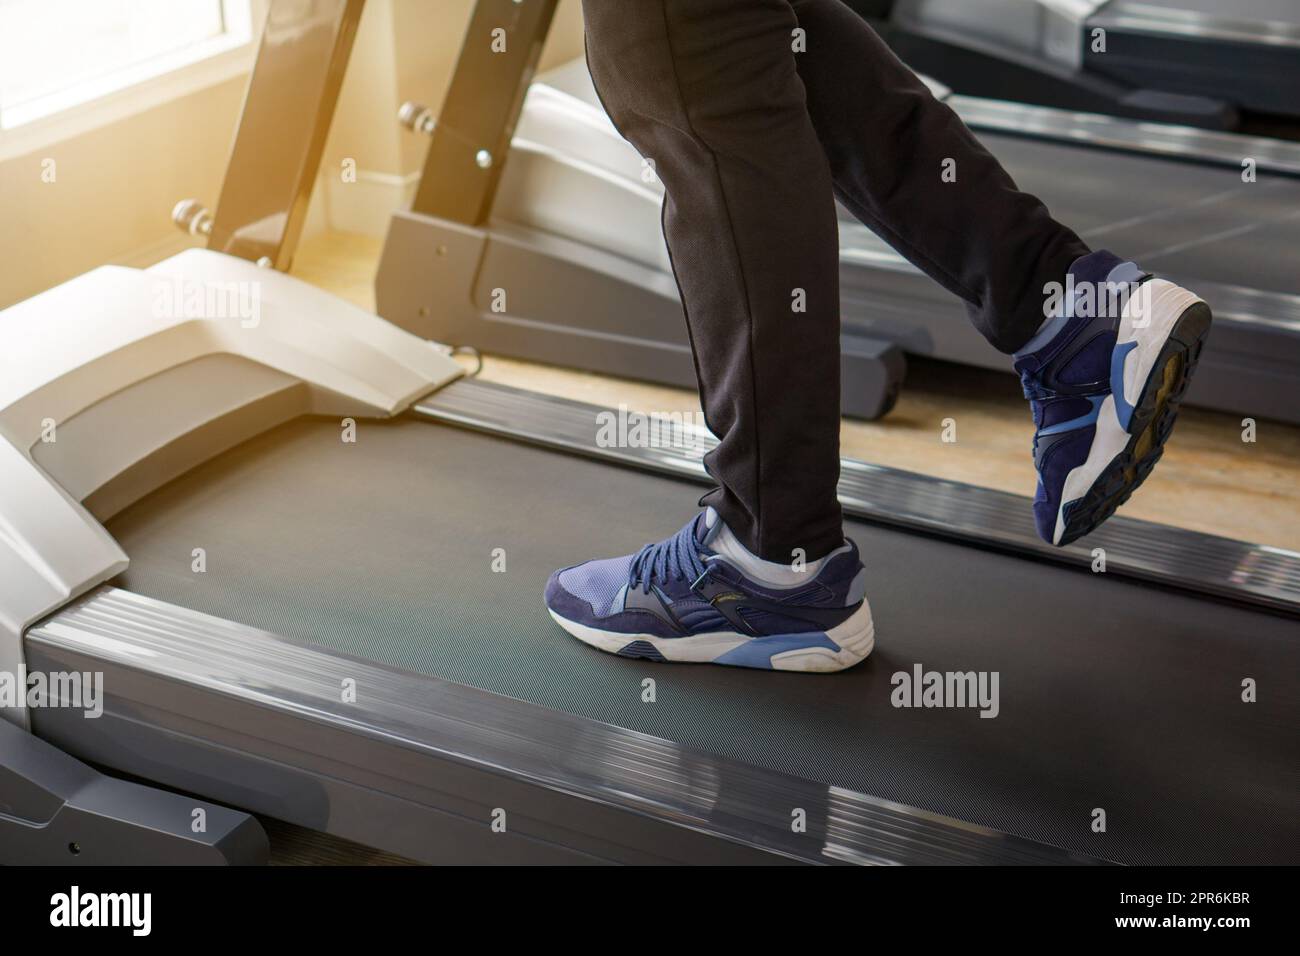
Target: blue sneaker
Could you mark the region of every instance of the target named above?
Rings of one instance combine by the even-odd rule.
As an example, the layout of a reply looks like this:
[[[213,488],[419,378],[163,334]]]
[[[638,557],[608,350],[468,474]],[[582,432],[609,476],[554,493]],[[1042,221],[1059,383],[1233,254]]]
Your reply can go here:
[[[870,610],[864,596],[866,574],[855,544],[848,542],[825,561],[818,573],[807,582],[787,589],[776,589],[751,581],[708,546],[723,525],[717,520],[710,529],[701,512],[672,537],[625,557],[590,561],[554,573],[546,585],[545,600],[553,618],[569,633],[593,647],[626,657],[679,662],[702,662],[765,669],[824,673],[844,670],[862,661],[871,652],[875,637]]]
[[[1103,250],[1075,261],[1064,299],[1068,306],[1014,358],[1035,421],[1034,460],[1040,478],[1033,507],[1038,533],[1051,544],[1065,545],[1095,529],[1118,508],[1147,477],[1162,454],[1211,325],[1211,311],[1204,301],[1185,289],[1145,273]]]

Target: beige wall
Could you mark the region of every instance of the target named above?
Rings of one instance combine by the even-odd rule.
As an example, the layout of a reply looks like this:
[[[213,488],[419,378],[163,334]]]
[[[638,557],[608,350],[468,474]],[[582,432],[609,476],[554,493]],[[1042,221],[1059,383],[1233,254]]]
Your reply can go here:
[[[191,196],[215,197],[224,171],[235,121],[242,100],[244,81],[238,78],[82,135],[0,162],[0,308],[108,261],[130,261],[182,235],[170,226],[169,212],[177,200]],[[44,160],[54,160],[54,183],[41,180]]]
[[[188,241],[170,225],[169,212],[177,200],[190,197],[216,202],[246,82],[242,75],[105,126],[0,162],[0,308],[109,261],[143,265],[176,251]],[[473,0],[368,0],[326,151],[323,183],[336,183],[339,158],[349,155],[371,180],[371,189],[343,195],[324,188],[314,205],[313,226],[375,227],[401,199],[398,184],[418,172],[427,140],[399,129],[395,111],[405,98],[439,104],[450,76]],[[582,54],[580,0],[562,0],[543,60],[543,68]],[[55,160],[56,182],[42,182],[42,161]]]

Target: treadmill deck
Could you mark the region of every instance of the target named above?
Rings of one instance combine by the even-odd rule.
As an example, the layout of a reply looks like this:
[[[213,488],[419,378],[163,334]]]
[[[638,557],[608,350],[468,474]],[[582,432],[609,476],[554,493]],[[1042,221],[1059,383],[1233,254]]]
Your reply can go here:
[[[1300,666],[1292,622],[1272,615],[855,522],[849,525],[867,560],[878,647],[865,664],[841,675],[798,675],[624,660],[589,648],[559,631],[540,604],[544,581],[555,567],[628,551],[671,533],[693,513],[698,488],[682,482],[425,422],[362,423],[356,445],[341,443],[336,421],[301,420],[267,433],[165,487],[108,523],[133,563],[117,583],[133,591],[370,660],[455,681],[664,738],[712,753],[912,805],[1090,855],[1131,863],[1294,862],[1300,842],[1294,811],[1296,750],[1287,702],[1294,699]],[[938,671],[998,671],[1000,716],[982,720],[975,709],[897,709],[890,704],[891,675],[918,665]],[[1244,676],[1260,682],[1259,703],[1239,701]],[[1090,830],[1095,807],[1107,810],[1107,833]],[[190,570],[195,547],[206,550],[207,573]],[[656,703],[643,703],[641,681],[656,681]],[[505,549],[506,572],[491,571],[495,548]]]
[[[1055,218],[1076,231],[1093,248],[1110,248],[1148,269],[1189,283],[1211,283],[1289,295],[1300,292],[1291,255],[1300,227],[1300,179],[1261,171],[1257,182],[1243,183],[1240,168],[1200,165],[1156,157],[1072,147],[1065,144],[985,131],[978,137],[1002,162],[1021,189],[1042,198]],[[890,257],[897,254],[854,220],[849,228],[854,244],[864,244]]]

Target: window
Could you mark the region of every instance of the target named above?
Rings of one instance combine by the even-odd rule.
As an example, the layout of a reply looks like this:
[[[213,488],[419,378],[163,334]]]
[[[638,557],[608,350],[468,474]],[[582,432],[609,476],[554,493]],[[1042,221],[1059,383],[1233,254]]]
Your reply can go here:
[[[251,36],[249,0],[0,0],[0,129],[8,129],[99,98],[247,43]]]

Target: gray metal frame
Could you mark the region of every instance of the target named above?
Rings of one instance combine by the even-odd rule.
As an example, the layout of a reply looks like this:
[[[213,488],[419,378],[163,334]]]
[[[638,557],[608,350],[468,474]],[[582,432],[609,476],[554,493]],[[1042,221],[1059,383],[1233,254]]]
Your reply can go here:
[[[1024,53],[1036,55],[1071,70],[1082,66],[1082,32],[1086,19],[1104,6],[1107,0],[1004,0],[951,3],[939,0],[895,0],[891,16],[894,21],[910,27],[925,28],[1006,46]]]
[[[1083,46],[1085,69],[1100,76],[1141,88],[1153,86],[1179,94],[1224,98],[1247,110],[1300,117],[1300,103],[1293,92],[1300,81],[1300,9],[1286,0],[1254,0],[1223,3],[1216,0],[1111,0],[1087,20],[1085,37],[1095,30],[1105,30],[1107,50],[1098,54]]]
[[[128,862],[134,865],[254,865],[266,863],[269,856],[268,839],[260,824],[246,813],[107,776],[6,720],[0,719],[0,796],[0,865],[108,865]],[[81,712],[69,709],[63,712],[64,719],[86,724],[98,719],[80,716]],[[194,831],[198,820],[204,821],[198,833]]]
[[[1300,48],[1300,12],[1293,6],[1291,10],[1292,21],[1245,19],[1237,15],[1231,4],[1201,2],[1203,6],[1219,9],[1197,10],[1156,5],[1147,0],[1110,0],[1086,20],[1089,26],[1101,26],[1147,34],[1220,40],[1229,42]],[[1182,5],[1191,6],[1186,0],[1181,0]]]
[[[561,365],[576,365],[623,376],[694,388],[695,373],[677,288],[671,276],[604,251],[541,232],[498,223],[468,225],[411,210],[394,213],[376,278],[377,310],[389,320],[425,338],[473,347],[487,352]],[[892,409],[905,379],[906,359],[899,344],[863,330],[844,327],[841,337],[841,406],[845,416],[876,419]],[[509,291],[510,310],[498,313],[489,306],[498,287]]]

